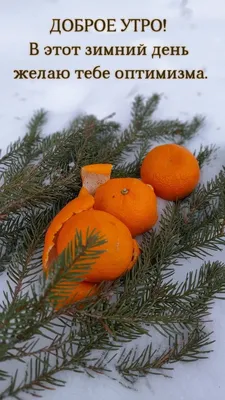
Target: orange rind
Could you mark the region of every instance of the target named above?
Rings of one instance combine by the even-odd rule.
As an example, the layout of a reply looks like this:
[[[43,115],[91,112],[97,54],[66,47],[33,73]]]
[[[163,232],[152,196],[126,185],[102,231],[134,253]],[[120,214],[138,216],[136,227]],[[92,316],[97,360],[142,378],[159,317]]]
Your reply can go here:
[[[105,183],[110,179],[113,166],[112,164],[92,164],[81,167],[81,172],[82,186],[88,190],[89,194],[94,195],[97,188],[101,185]]]
[[[51,264],[63,251],[73,239],[77,228],[82,233],[83,245],[85,245],[85,235],[88,229],[97,231],[106,239],[106,243],[100,246],[99,249],[104,251],[93,264],[91,268],[82,279],[83,281],[75,286],[68,296],[57,302],[57,309],[72,303],[83,299],[91,288],[92,294],[97,294],[97,288],[96,283],[117,279],[134,266],[140,253],[140,249],[135,239],[133,239],[129,230],[125,224],[112,215],[103,211],[94,210],[94,193],[99,185],[103,184],[109,180],[112,168],[112,164],[94,164],[82,167],[81,173],[82,181],[82,187],[77,198],[69,202],[55,217],[52,221],[46,233],[42,260],[43,262],[43,269],[47,276]],[[90,173],[94,180],[94,184],[90,182]],[[60,290],[60,283],[56,288]]]
[[[88,228],[91,232],[95,230],[100,233],[105,240],[106,243],[93,247],[92,251],[102,251],[99,257],[93,260],[92,265],[89,270],[82,276],[82,280],[85,281],[98,283],[102,281],[111,281],[117,279],[133,266],[137,258],[137,248],[129,230],[122,222],[112,215],[103,211],[95,210],[91,209],[72,216],[63,226],[60,231],[57,238],[56,247],[57,254],[61,254],[72,240],[75,233],[75,227],[82,235],[82,245],[86,246],[86,233]],[[76,249],[72,247],[72,251],[75,259]]]
[[[55,308],[56,312],[62,308],[80,301],[88,299],[93,296],[98,295],[99,291],[99,289],[97,285],[93,283],[86,282],[82,282],[76,285],[75,285],[73,289],[70,293],[68,297],[64,297],[57,299],[57,302]],[[56,292],[53,288],[52,293]]]
[[[94,204],[94,198],[88,192],[84,187],[79,193],[78,197],[69,202],[54,218],[51,223],[46,233],[43,254],[42,258],[43,268],[46,273],[47,273],[49,266],[54,260],[57,256],[55,245],[57,236],[59,232],[65,223],[67,221],[73,216],[84,211],[92,208]]]

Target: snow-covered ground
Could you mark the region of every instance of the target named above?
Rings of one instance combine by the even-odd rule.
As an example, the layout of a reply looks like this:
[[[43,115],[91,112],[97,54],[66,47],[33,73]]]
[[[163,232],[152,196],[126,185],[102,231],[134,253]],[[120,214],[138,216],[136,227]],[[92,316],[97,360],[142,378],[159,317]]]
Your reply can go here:
[[[129,121],[130,102],[137,93],[147,96],[154,92],[163,93],[164,96],[155,117],[188,119],[197,114],[206,115],[206,124],[199,136],[191,144],[192,150],[202,144],[216,143],[222,146],[217,161],[203,173],[204,180],[212,177],[223,163],[225,138],[225,118],[224,114],[225,94],[225,13],[224,0],[141,0],[137,1],[115,0],[113,2],[85,0],[81,2],[77,0],[40,0],[36,2],[28,0],[0,0],[0,47],[1,51],[0,72],[0,148],[4,150],[9,143],[25,133],[25,126],[35,110],[43,108],[49,111],[49,121],[45,129],[46,134],[61,128],[66,124],[79,112],[94,113],[100,118],[116,112],[116,118],[125,125]],[[43,394],[43,399],[60,399],[63,395],[67,400],[83,398],[87,400],[95,399],[102,400],[106,398],[122,400],[150,399],[159,400],[223,400],[225,395],[224,367],[225,345],[225,303],[219,302],[214,306],[212,327],[216,344],[209,360],[188,364],[177,364],[172,374],[173,380],[152,376],[141,381],[138,386],[138,392],[131,391],[104,377],[93,379],[86,376],[69,373],[61,374],[68,382],[67,387]],[[13,70],[18,69],[91,69],[100,64],[102,69],[164,69],[205,70],[209,79],[197,80],[117,80],[112,78],[107,80],[77,80],[73,77],[67,80],[13,80]],[[133,45],[146,44],[150,50],[152,46],[187,46],[190,55],[184,57],[166,56],[161,58],[122,56],[115,57],[85,56],[84,51],[78,56],[47,56],[42,53],[38,56],[29,57],[29,42],[38,42],[42,50],[44,46],[94,46]],[[167,31],[158,33],[150,31],[142,32],[133,32],[129,30],[125,32],[107,33],[49,33],[52,26],[52,18],[117,18],[145,18],[149,19],[162,18],[167,19]],[[225,252],[215,254],[215,259],[225,260]],[[192,261],[192,266],[198,266],[199,262]],[[186,264],[186,270],[191,267]],[[3,275],[0,282],[4,282]]]

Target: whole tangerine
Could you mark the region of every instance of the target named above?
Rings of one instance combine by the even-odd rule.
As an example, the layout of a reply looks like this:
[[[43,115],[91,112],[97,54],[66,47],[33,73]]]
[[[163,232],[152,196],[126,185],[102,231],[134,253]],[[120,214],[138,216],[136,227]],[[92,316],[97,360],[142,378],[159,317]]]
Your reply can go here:
[[[140,172],[142,181],[153,186],[156,195],[161,198],[166,200],[173,201],[184,198],[190,194],[194,190],[198,183],[200,178],[200,168],[196,157],[186,148],[180,145],[171,143],[160,145],[154,148],[147,154],[142,163]]]
[[[153,189],[150,185],[145,184],[140,180],[135,178],[131,178],[114,178],[99,186],[96,190],[94,197],[94,209],[104,211],[116,217],[126,225],[130,231],[133,237],[141,234],[149,230],[154,226],[158,219],[157,210],[157,199]]]

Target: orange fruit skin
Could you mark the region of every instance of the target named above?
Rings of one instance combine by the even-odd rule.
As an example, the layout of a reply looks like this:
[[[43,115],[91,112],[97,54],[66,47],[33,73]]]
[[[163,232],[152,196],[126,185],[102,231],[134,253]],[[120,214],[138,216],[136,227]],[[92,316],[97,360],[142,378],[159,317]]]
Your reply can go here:
[[[57,300],[57,305],[56,303],[55,310],[57,311],[62,308],[66,306],[71,305],[77,302],[93,296],[98,294],[98,288],[96,284],[87,282],[82,282],[74,286],[74,288],[71,292],[67,298],[63,298],[59,300]],[[52,292],[54,293],[55,290],[53,288]]]
[[[87,230],[89,227],[89,232],[95,230],[108,241],[106,243],[94,249],[95,250],[105,250],[105,252],[100,255],[98,259],[94,260],[91,269],[81,278],[85,281],[98,283],[99,282],[107,280],[109,281],[117,279],[134,265],[139,254],[138,253],[136,246],[129,230],[123,223],[113,216],[103,211],[95,210],[91,209],[75,215],[65,222],[58,234],[56,241],[56,250],[58,255],[64,250],[73,239],[76,230],[81,231],[83,240],[83,246],[85,242]]]
[[[79,193],[78,197],[72,200],[54,217],[49,226],[45,236],[44,248],[42,256],[43,268],[44,272],[47,273],[49,264],[58,256],[55,249],[55,243],[56,237],[65,222],[71,218],[75,214],[83,212],[85,210],[93,208],[94,202],[94,198],[88,193],[87,189],[82,187]]]
[[[132,268],[136,262],[138,257],[141,253],[137,241],[133,239],[127,227],[120,221],[111,215],[100,211],[93,211],[94,199],[93,195],[97,186],[110,179],[112,164],[96,164],[82,167],[82,177],[83,185],[79,193],[78,197],[68,203],[52,220],[45,235],[44,248],[42,256],[43,266],[43,270],[47,276],[51,264],[64,249],[74,237],[76,229],[82,232],[84,239],[86,236],[87,228],[96,230],[107,239],[107,243],[98,249],[107,251],[99,256],[101,257],[94,261],[91,271],[84,277],[84,281],[71,287],[68,281],[69,288],[66,295],[58,299],[55,308],[56,311],[63,307],[74,303],[99,293],[99,288],[95,282],[100,282],[104,280],[113,280]],[[59,283],[51,292],[59,292],[61,287]],[[62,283],[62,290],[67,286],[67,282]]]
[[[156,195],[161,198],[166,200],[173,201],[180,199],[182,199],[187,196],[194,190],[198,183],[200,178],[200,170],[198,162],[194,155],[189,150],[182,146],[175,144],[163,144],[165,145],[160,145],[152,149],[146,156],[143,161],[140,172],[142,181],[153,186]]]
[[[88,164],[90,165],[86,165],[81,168],[81,174],[82,186],[88,190],[89,194],[94,195],[97,187],[102,184],[106,182],[110,179],[111,173],[113,166],[112,164]]]
[[[124,223],[130,231],[132,236],[134,237],[143,233],[151,229],[155,224],[158,218],[157,211],[157,199],[153,189],[149,186],[145,184],[140,180],[135,178],[113,178],[97,188],[94,198],[95,202],[93,208],[96,210],[101,210],[111,214]]]
[[[132,268],[141,252],[136,240],[132,239],[131,235],[127,227],[121,222],[114,217],[102,212],[97,212],[93,210],[94,198],[85,187],[82,187],[78,197],[68,203],[53,219],[45,235],[44,248],[42,256],[43,265],[43,269],[46,275],[48,275],[48,271],[51,264],[74,237],[76,229],[81,230],[85,239],[87,228],[93,229],[97,229],[101,235],[105,235],[108,242],[105,246],[106,253],[100,255],[97,264],[95,259],[91,273],[88,277],[93,282],[84,281],[69,289],[67,295],[57,300],[55,307],[56,310],[99,293],[99,288],[94,282],[100,282],[104,280],[112,280],[118,277],[126,271]],[[51,292],[60,291],[60,284]],[[66,282],[64,281],[62,289],[65,289]],[[87,210],[93,211],[90,213],[86,214]],[[99,249],[105,249],[103,244]],[[78,214],[80,218],[75,218]],[[69,288],[71,286],[68,281]],[[86,281],[87,275],[84,279]]]

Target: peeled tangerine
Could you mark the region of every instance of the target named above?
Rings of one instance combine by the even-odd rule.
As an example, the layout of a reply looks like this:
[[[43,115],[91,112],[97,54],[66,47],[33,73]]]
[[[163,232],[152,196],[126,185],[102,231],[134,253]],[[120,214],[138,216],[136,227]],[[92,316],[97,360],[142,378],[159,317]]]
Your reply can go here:
[[[96,284],[106,280],[114,280],[119,277],[131,268],[135,264],[140,252],[137,242],[133,239],[129,230],[122,222],[115,217],[103,211],[93,210],[94,202],[94,197],[88,193],[87,189],[83,186],[77,198],[68,203],[56,216],[51,223],[47,231],[45,239],[43,255],[43,268],[46,274],[51,263],[67,246],[73,239],[77,230],[82,232],[83,244],[84,246],[88,227],[90,232],[94,230],[98,232],[105,237],[107,243],[95,248],[95,250],[105,250],[93,264],[90,270],[83,276],[83,281],[74,287],[65,299],[58,303],[57,308],[62,307],[67,304],[71,304],[89,295],[97,294],[98,289]],[[108,176],[106,167],[103,176],[103,181],[110,178],[110,172]],[[56,288],[60,291],[60,283]],[[108,170],[111,171],[111,165],[109,165]],[[65,281],[63,285],[65,288]]]

